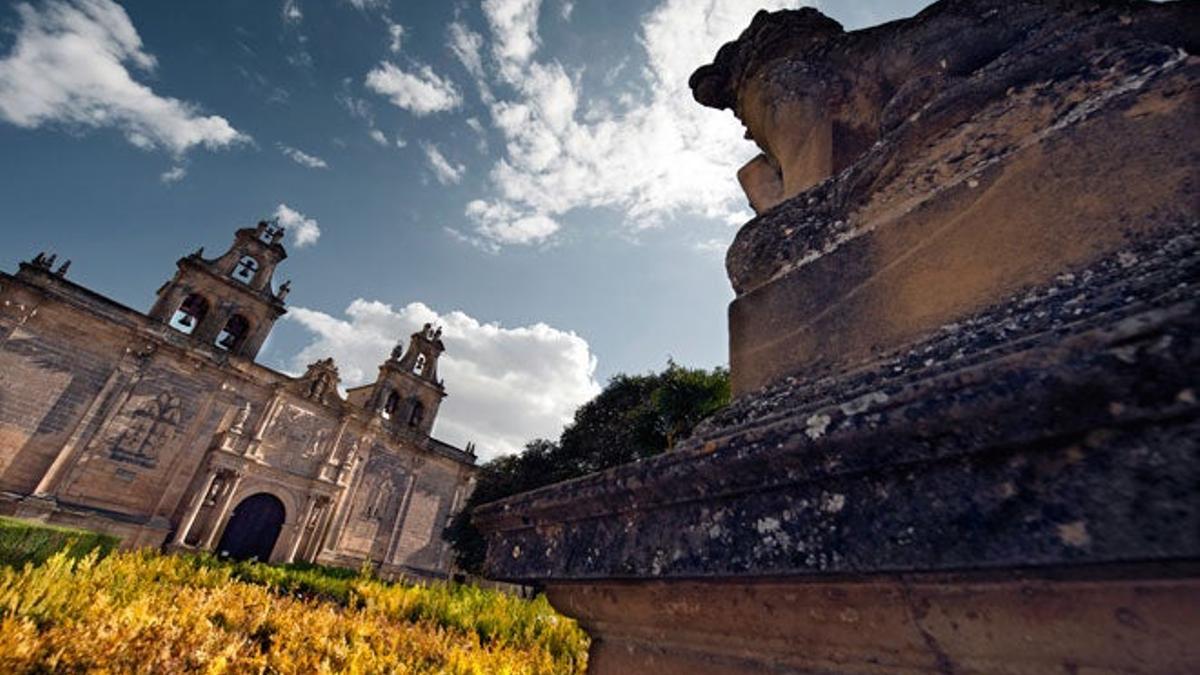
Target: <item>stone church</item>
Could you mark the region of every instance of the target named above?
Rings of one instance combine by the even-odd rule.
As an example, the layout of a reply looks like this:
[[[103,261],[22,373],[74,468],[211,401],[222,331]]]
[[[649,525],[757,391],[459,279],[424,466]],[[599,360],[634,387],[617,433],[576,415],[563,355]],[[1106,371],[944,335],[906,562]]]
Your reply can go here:
[[[276,561],[310,561],[356,568],[369,561],[382,575],[445,576],[452,561],[441,531],[472,489],[476,470],[473,448],[459,449],[430,435],[445,391],[437,362],[444,349],[439,330],[427,324],[380,365],[376,382],[339,393],[339,375],[332,358],[314,362],[297,378],[255,363],[255,357],[284,308],[290,284],[273,285],[275,267],[286,258],[282,227],[264,221],[237,231],[229,251],[210,259],[199,250],[178,260],[175,276],[162,286],[148,315],[66,279],[67,262],[56,268],[54,256],[39,255],[13,275],[0,273],[0,512],[119,535],[123,545],[214,551],[237,557]]]

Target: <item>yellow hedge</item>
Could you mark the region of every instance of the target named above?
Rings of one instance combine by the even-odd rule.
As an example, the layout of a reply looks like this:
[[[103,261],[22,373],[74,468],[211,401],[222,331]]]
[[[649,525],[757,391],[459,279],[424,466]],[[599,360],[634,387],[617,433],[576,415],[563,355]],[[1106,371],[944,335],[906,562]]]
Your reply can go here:
[[[451,605],[433,611],[420,603],[421,589],[363,579],[355,588],[356,601],[346,606],[320,599],[301,599],[272,592],[271,588],[232,579],[230,569],[199,565],[187,558],[144,552],[116,553],[100,559],[95,553],[73,561],[65,552],[52,556],[42,565],[0,569],[0,672],[197,673],[465,673],[484,675],[530,673],[582,673],[586,666],[586,639],[573,623],[550,612],[538,622],[537,640],[530,640],[529,628],[504,624],[503,603],[522,601],[491,594],[501,610],[486,616],[495,633],[480,632],[477,617],[471,618],[473,630],[456,629],[468,619],[433,615],[456,610]],[[486,595],[473,597],[476,605],[487,606]]]

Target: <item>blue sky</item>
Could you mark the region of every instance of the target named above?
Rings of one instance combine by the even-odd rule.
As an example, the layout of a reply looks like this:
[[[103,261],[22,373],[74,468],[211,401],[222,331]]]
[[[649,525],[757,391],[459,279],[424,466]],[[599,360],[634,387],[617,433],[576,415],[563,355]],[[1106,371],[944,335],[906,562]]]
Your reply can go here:
[[[515,450],[533,436],[556,436],[563,422],[614,373],[660,369],[669,355],[684,364],[708,367],[726,363],[726,305],[733,298],[723,270],[724,247],[749,215],[733,173],[755,153],[730,113],[705,110],[690,100],[685,78],[746,26],[757,8],[801,5],[784,0],[498,0],[406,3],[369,0],[205,1],[36,0],[0,6],[0,227],[6,243],[0,262],[9,271],[42,249],[73,260],[70,278],[136,308],[147,309],[178,257],[202,245],[210,252],[225,250],[234,229],[275,214],[289,227],[289,256],[275,280],[293,279],[290,314],[278,324],[259,361],[292,373],[316,358],[333,355],[349,387],[369,381],[394,342],[427,320],[444,324],[448,352],[441,370],[450,393],[435,432],[450,442],[476,441],[485,457]],[[819,5],[850,29],[909,15],[925,3],[908,0],[849,0]]]

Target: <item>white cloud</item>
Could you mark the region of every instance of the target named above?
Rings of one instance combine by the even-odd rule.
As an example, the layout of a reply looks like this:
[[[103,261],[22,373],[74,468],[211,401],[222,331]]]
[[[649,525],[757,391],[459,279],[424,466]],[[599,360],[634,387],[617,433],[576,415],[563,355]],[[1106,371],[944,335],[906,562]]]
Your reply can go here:
[[[373,128],[369,130],[369,136],[378,144],[385,147],[391,144],[384,133],[378,129]]]
[[[562,0],[560,8],[560,12],[561,18],[565,21],[570,21],[575,6],[573,0]]]
[[[187,172],[185,167],[181,166],[175,166],[159,175],[161,182],[168,184],[177,182],[181,180],[185,177]]]
[[[404,148],[408,145],[407,141],[400,136],[398,134],[395,138],[395,144],[397,148]]]
[[[437,180],[443,185],[460,183],[466,170],[465,165],[452,163],[446,158],[435,144],[422,142],[421,145]]]
[[[213,150],[246,141],[250,138],[234,129],[223,117],[202,115],[194,104],[156,94],[148,87],[134,80],[126,64],[148,73],[156,68],[156,58],[145,52],[140,38],[124,9],[110,0],[49,0],[36,9],[25,2],[15,6],[21,22],[11,52],[0,61],[0,119],[24,128],[38,128],[44,124],[119,129],[133,145],[146,149],[163,148],[179,155],[197,144]]]
[[[489,203],[482,200],[473,200],[466,206],[466,215],[476,223],[476,230],[488,240],[501,244],[534,244],[543,242],[559,230],[561,226],[554,220],[542,213],[524,214],[504,203]]]
[[[419,67],[415,73],[406,72],[390,62],[384,61],[368,73],[365,83],[368,88],[387,97],[395,106],[408,110],[418,116],[455,109],[462,103],[462,96],[452,82],[439,76],[427,65]]]
[[[300,248],[316,243],[321,234],[318,222],[302,213],[291,208],[282,202],[277,208],[274,214],[280,224],[291,234],[293,247]]]
[[[537,32],[538,16],[541,0],[483,0],[482,9],[493,35],[492,54],[499,64],[501,73],[507,81],[514,82],[520,75],[520,68],[528,63],[541,42]]]
[[[479,152],[486,155],[489,149],[487,139],[487,134],[483,125],[477,117],[471,117],[466,120],[466,125],[477,135],[476,143],[476,147]]]
[[[370,124],[374,124],[374,117],[370,105],[366,100],[352,96],[349,91],[352,80],[349,78],[344,78],[342,82],[343,91],[339,92],[335,97],[338,103],[344,107],[350,114],[353,117],[364,120]]]
[[[483,36],[471,30],[460,22],[454,22],[448,26],[449,48],[472,76],[481,80],[485,78],[481,52],[483,45]]]
[[[401,24],[393,23],[386,19],[389,37],[389,51],[394,54],[398,54],[402,49],[403,39],[406,33],[405,29]]]
[[[347,309],[343,319],[305,308],[293,307],[286,316],[313,332],[313,340],[297,354],[293,366],[299,371],[309,362],[333,355],[346,387],[372,382],[393,345],[401,339],[407,345],[408,336],[427,322],[444,327],[443,337],[447,350],[439,360],[438,371],[449,393],[440,410],[435,429],[436,436],[461,447],[468,441],[477,442],[482,461],[501,454],[519,452],[527,441],[537,437],[556,438],[577,407],[595,396],[601,390],[594,377],[596,361],[586,340],[572,332],[563,331],[541,323],[507,329],[496,323],[483,323],[458,310],[442,315],[418,301],[398,309],[380,302],[357,299]]]
[[[283,154],[296,163],[308,168],[328,168],[327,163],[322,159],[304,152],[296,148],[281,143],[277,146]]]
[[[285,23],[297,23],[301,22],[303,18],[303,14],[300,8],[297,0],[284,0],[281,11],[282,17]]]
[[[489,175],[494,193],[486,202],[489,208],[468,208],[467,215],[476,223],[477,233],[501,243],[538,243],[554,232],[550,225],[574,209],[604,207],[618,210],[633,230],[656,226],[678,215],[693,214],[736,224],[751,216],[735,179],[737,168],[758,152],[732,115],[695,104],[686,83],[693,69],[711,60],[721,44],[738,36],[757,10],[799,5],[798,0],[663,0],[642,22],[639,41],[647,60],[639,78],[626,77],[635,87],[614,92],[611,98],[581,101],[579,79],[555,59],[533,60],[538,45],[536,1],[489,0],[483,4],[492,36],[492,52],[497,62],[494,77],[511,85],[512,95],[493,99],[485,78],[480,92],[490,111],[491,124],[505,139],[504,154],[494,164]],[[451,30],[451,48],[470,71],[473,63]]]

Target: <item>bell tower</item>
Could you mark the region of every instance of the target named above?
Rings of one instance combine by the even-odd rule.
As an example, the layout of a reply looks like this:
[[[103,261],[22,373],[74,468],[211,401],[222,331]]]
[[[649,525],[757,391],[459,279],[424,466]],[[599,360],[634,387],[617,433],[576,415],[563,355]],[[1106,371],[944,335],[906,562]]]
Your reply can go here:
[[[447,395],[443,383],[437,376],[438,357],[446,350],[441,340],[441,328],[435,329],[428,322],[421,330],[411,335],[408,347],[405,351],[398,343],[388,359],[379,367],[379,375],[371,391],[370,406],[393,428],[407,428],[425,435],[430,434],[442,399]]]
[[[203,258],[203,248],[178,260],[175,276],[157,291],[157,300],[148,315],[194,338],[231,354],[251,359],[255,357],[277,319],[285,313],[284,300],[290,289],[290,282],[284,282],[276,292],[271,284],[275,267],[288,256],[281,243],[284,230],[276,221],[260,221],[255,228],[242,228],[236,231],[233,245],[222,255],[213,259]]]

